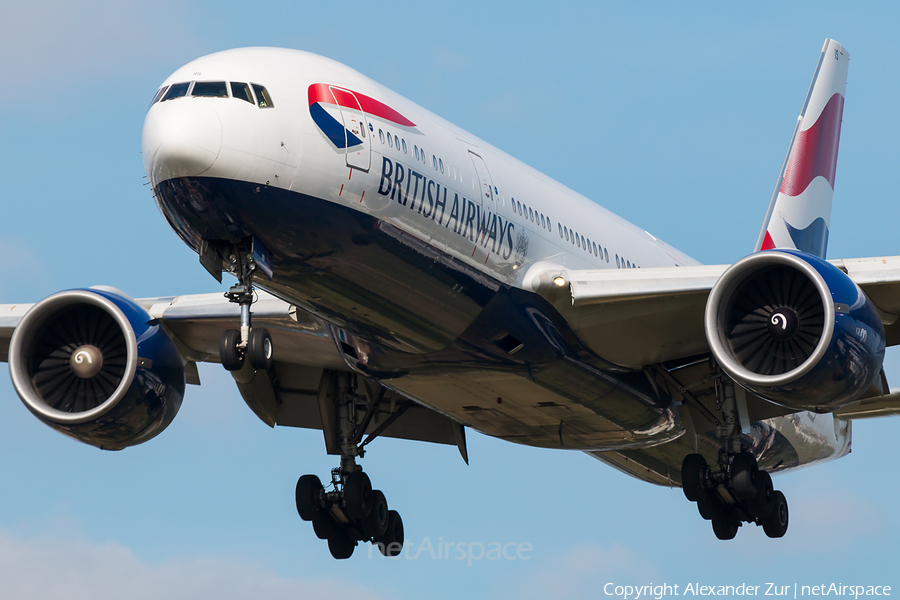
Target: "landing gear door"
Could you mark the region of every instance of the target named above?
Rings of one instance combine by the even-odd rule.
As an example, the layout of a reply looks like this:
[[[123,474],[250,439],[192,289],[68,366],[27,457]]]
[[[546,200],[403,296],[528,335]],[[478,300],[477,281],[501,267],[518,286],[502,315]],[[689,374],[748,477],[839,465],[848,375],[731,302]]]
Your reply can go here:
[[[496,204],[494,188],[488,169],[482,157],[470,150],[469,155],[474,165],[477,177],[477,184],[480,188],[480,197],[483,210],[496,214]]]
[[[371,153],[371,137],[366,117],[356,96],[348,90],[332,86],[330,90],[334,96],[341,113],[345,130],[346,143],[345,148],[346,166],[366,171],[370,169]]]

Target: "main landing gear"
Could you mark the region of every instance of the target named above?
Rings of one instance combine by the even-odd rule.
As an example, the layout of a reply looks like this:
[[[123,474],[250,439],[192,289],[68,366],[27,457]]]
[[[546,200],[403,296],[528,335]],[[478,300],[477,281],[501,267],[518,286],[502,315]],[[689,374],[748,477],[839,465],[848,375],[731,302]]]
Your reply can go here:
[[[373,490],[368,476],[362,470],[351,473],[343,473],[339,467],[332,471],[333,491],[325,491],[317,475],[304,475],[298,480],[296,488],[296,502],[298,513],[303,520],[312,522],[314,532],[319,539],[327,540],[329,550],[335,559],[349,559],[359,541],[374,543],[383,555],[393,557],[398,555],[403,548],[404,534],[402,519],[397,511],[389,510],[386,498],[380,490]]]
[[[717,387],[717,408],[722,411],[723,421],[717,432],[723,443],[723,448],[720,452],[716,471],[711,468],[701,454],[688,454],[682,462],[681,475],[683,491],[688,500],[696,503],[701,516],[711,521],[716,538],[723,540],[733,539],[744,521],[762,526],[768,538],[779,538],[784,536],[788,528],[789,514],[787,502],[783,493],[773,489],[772,479],[768,473],[759,469],[755,456],[742,446],[740,437],[741,429],[734,382],[725,377]]]
[[[373,433],[364,442],[362,438],[384,394],[384,387],[369,399],[364,414],[356,408],[355,380],[350,373],[334,373],[334,414],[341,466],[331,471],[331,490],[327,491],[316,475],[305,475],[299,478],[296,488],[296,505],[299,516],[305,521],[311,521],[317,538],[327,540],[331,555],[337,559],[349,558],[360,541],[373,543],[385,557],[399,556],[404,542],[404,531],[402,519],[397,511],[389,510],[387,500],[382,492],[373,488],[369,478],[355,461],[365,455],[364,446],[375,438]]]
[[[755,523],[763,528],[769,538],[783,537],[788,529],[789,515],[787,502],[783,493],[773,489],[772,479],[767,472],[759,470],[755,457],[751,453],[744,451],[730,456],[731,464],[724,464],[720,470],[713,472],[701,454],[689,454],[682,463],[682,484],[684,493],[688,500],[696,502],[700,514],[704,519],[712,521],[713,530],[718,539],[725,540],[734,538],[742,522]]]
[[[273,343],[268,330],[264,328],[252,328],[250,308],[254,300],[252,276],[257,267],[253,260],[252,251],[243,252],[236,248],[231,257],[235,274],[238,278],[238,283],[231,287],[225,295],[229,301],[240,305],[241,313],[241,321],[240,330],[230,329],[223,332],[220,339],[219,350],[220,359],[225,369],[231,371],[239,371],[247,359],[252,367],[258,370],[265,370],[271,368],[273,361]]]

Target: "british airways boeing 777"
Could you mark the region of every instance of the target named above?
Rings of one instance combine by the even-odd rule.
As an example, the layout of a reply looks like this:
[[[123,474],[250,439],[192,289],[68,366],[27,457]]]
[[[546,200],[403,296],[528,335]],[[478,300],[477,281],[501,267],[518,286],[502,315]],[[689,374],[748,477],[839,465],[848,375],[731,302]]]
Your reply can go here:
[[[225,271],[237,280],[228,293],[135,299],[109,287],[63,291],[32,305],[6,305],[0,313],[0,353],[9,363],[13,385],[27,408],[47,425],[82,442],[113,451],[142,443],[164,431],[180,408],[186,384],[198,384],[197,361],[219,362],[232,373],[240,395],[266,424],[320,429],[328,453],[341,458],[329,477],[302,475],[296,485],[296,508],[336,558],[348,558],[360,540],[372,542],[387,556],[401,553],[403,522],[358,463],[379,435],[455,445],[467,461],[465,428],[521,444],[583,451],[634,477],[659,485],[679,485],[720,539],[733,539],[742,523],[759,524],[770,537],[783,537],[789,524],[786,496],[773,488],[771,475],[841,457],[849,451],[852,419],[900,413],[900,394],[891,394],[882,366],[885,346],[900,343],[900,257],[825,260],[849,55],[839,43],[826,39],[753,253],[732,265],[704,266],[634,225],[342,64],[306,52],[269,48],[236,49],[199,58],[174,72],[157,90],[143,125],[143,160],[154,198],[170,226],[218,281]]]

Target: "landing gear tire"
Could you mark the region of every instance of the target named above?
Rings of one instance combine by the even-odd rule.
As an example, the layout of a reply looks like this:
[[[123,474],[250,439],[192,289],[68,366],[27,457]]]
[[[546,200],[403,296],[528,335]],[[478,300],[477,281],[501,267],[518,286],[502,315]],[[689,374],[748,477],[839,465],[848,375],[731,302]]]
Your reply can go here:
[[[743,500],[751,499],[756,495],[757,487],[757,479],[759,470],[757,462],[754,456],[748,452],[741,452],[734,457],[731,466],[731,486],[736,497]]]
[[[689,501],[698,501],[708,495],[707,491],[702,485],[702,479],[708,469],[708,465],[704,457],[699,454],[690,454],[684,458],[681,471],[682,485],[684,494]]]
[[[296,505],[298,513],[301,519],[305,521],[312,521],[317,508],[317,499],[323,487],[318,477],[314,475],[304,475],[298,479],[295,491]]]
[[[368,475],[361,471],[357,471],[346,476],[344,487],[344,498],[347,515],[351,520],[362,520],[369,516],[372,508],[372,487]]]
[[[387,502],[383,493],[379,490],[372,491],[371,511],[368,517],[363,520],[362,525],[363,534],[369,539],[374,539],[383,536],[388,529],[389,513]]]
[[[789,514],[787,502],[784,494],[780,491],[774,491],[774,507],[769,516],[761,520],[764,531],[769,538],[779,538],[784,536],[788,528],[789,522]]]
[[[315,534],[318,538],[323,540],[332,538],[338,534],[343,534],[340,528],[328,513],[320,509],[315,511],[312,519],[312,523]]]
[[[255,328],[250,331],[247,349],[248,360],[255,369],[264,370],[270,368],[273,363],[273,345],[270,333],[264,328]]]
[[[706,520],[713,520],[713,519],[719,510],[720,505],[716,498],[711,496],[699,499],[697,503],[698,510],[702,518]]]
[[[748,502],[748,506],[751,516],[756,519],[766,519],[772,512],[775,505],[775,493],[770,474],[764,471],[759,471],[757,478],[757,486],[756,495]]]
[[[735,537],[740,526],[740,522],[726,510],[720,510],[718,514],[712,518],[712,524],[714,532],[717,538],[721,540],[729,540]]]
[[[400,554],[404,541],[404,532],[402,520],[398,512],[393,510],[388,511],[387,528],[384,535],[378,537],[374,540],[378,546],[380,552],[387,557],[394,557]]]
[[[344,532],[339,530],[334,535],[327,538],[329,550],[334,559],[347,559],[351,557],[356,546],[357,542],[348,537]]]
[[[239,370],[243,365],[244,357],[238,346],[241,340],[241,336],[240,331],[232,329],[224,331],[220,339],[219,350],[220,359],[223,366],[226,370],[233,371]]]

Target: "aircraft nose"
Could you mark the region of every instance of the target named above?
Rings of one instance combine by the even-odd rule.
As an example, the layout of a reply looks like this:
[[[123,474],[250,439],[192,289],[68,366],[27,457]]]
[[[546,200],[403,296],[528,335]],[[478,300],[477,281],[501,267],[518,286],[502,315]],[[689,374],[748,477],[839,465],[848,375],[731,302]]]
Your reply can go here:
[[[206,171],[214,164],[221,148],[222,128],[220,119],[216,111],[205,102],[191,98],[185,98],[155,104],[148,113],[144,125],[142,147],[145,171],[152,186],[171,178],[196,176]]]

